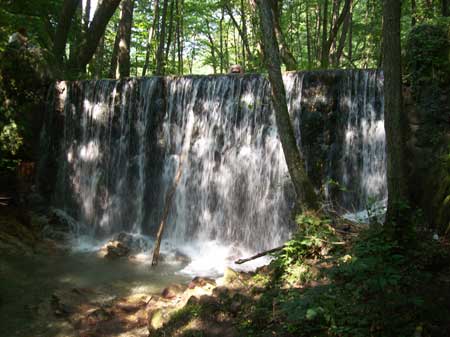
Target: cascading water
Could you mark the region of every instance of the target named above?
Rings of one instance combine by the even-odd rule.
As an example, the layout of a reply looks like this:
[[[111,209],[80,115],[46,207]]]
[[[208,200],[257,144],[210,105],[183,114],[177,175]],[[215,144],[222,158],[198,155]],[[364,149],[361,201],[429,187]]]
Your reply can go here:
[[[109,235],[122,230],[153,235],[159,223],[166,193],[180,164],[182,168],[182,176],[177,188],[165,235],[178,244],[191,241],[204,242],[213,240],[257,250],[273,247],[288,238],[293,226],[289,214],[294,196],[277,131],[275,118],[272,108],[268,81],[261,75],[239,76],[199,76],[168,78],[146,78],[117,81],[93,81],[60,83],[66,86],[64,112],[64,133],[54,140],[60,160],[55,164],[58,172],[53,197],[55,206],[64,209],[87,227],[92,235]],[[382,108],[382,76],[376,71],[286,73],[285,78],[289,108],[299,146],[306,157],[307,170],[317,188],[325,187],[326,194],[332,202],[346,209],[362,210],[371,196],[383,201],[386,196],[383,113]],[[328,181],[337,182],[345,191]]]

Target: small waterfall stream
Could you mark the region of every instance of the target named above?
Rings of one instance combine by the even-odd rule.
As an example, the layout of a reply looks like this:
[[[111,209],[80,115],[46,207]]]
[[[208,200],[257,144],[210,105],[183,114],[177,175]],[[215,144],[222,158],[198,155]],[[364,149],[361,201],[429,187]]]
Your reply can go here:
[[[294,227],[289,215],[294,196],[277,131],[275,117],[271,107],[270,88],[267,79],[260,75],[239,76],[197,76],[68,82],[58,83],[64,90],[63,128],[57,136],[50,130],[52,123],[47,123],[47,151],[53,151],[58,158],[52,165],[55,169],[52,203],[77,219],[91,236],[106,236],[122,231],[154,235],[160,220],[165,194],[181,162],[183,169],[170,214],[166,236],[175,243],[218,241],[257,250],[273,247],[288,238]],[[318,190],[323,189],[330,202],[344,209],[359,211],[365,208],[370,198],[386,200],[384,117],[382,109],[382,75],[378,70],[287,73],[284,77],[289,108],[299,146],[305,156],[308,172]]]

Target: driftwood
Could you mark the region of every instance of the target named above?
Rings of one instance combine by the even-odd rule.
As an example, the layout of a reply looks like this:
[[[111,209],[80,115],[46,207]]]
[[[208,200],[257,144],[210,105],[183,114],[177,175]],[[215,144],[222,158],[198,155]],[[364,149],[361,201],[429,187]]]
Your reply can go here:
[[[182,166],[183,162],[181,160],[178,169],[172,185],[167,192],[165,202],[165,206],[163,212],[162,219],[158,230],[157,237],[152,259],[152,266],[157,266],[160,254],[160,246],[164,229],[170,210],[172,204],[172,200],[174,196],[179,182],[182,175]]]
[[[248,258],[243,259],[239,259],[234,262],[236,264],[242,264],[253,260],[267,255],[281,250],[285,247],[284,245],[279,247],[278,247],[259,253]]]

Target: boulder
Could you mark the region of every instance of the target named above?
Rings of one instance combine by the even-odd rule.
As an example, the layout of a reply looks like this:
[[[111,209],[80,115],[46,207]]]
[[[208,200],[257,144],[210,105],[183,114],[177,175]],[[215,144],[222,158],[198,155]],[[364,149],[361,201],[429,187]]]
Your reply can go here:
[[[163,312],[162,309],[158,309],[148,313],[148,327],[150,335],[153,331],[157,330],[163,326],[164,322]]]
[[[105,257],[111,259],[115,259],[119,258],[126,257],[130,254],[130,248],[119,241],[110,241],[106,246],[106,253]]]
[[[174,284],[170,285],[163,290],[161,296],[165,299],[172,299],[183,294],[183,293],[186,288],[178,284]]]
[[[216,282],[214,279],[203,277],[196,277],[189,283],[188,287],[189,289],[193,289],[197,287],[208,288],[212,289],[216,287]]]
[[[239,273],[236,271],[228,267],[225,270],[224,274],[223,279],[225,285],[230,284],[239,279]]]
[[[71,217],[63,211],[59,209],[51,209],[48,216],[49,217],[48,224],[49,224],[51,229],[55,231],[69,232],[73,232],[76,230],[77,226],[77,222]]]

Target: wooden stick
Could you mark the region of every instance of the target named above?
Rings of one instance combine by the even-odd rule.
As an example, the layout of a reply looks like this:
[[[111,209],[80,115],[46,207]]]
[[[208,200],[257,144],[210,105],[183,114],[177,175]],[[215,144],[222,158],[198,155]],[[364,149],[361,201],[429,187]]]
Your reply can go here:
[[[174,197],[179,182],[182,175],[182,162],[180,162],[177,172],[172,185],[166,194],[165,205],[162,217],[157,235],[157,239],[153,253],[152,262],[152,266],[156,266],[158,264],[158,260],[160,255],[160,246],[164,229],[170,210],[172,203],[173,195]]]
[[[243,259],[239,259],[233,263],[238,264],[242,264],[247,262],[272,253],[282,250],[285,246],[284,245],[282,246],[265,251],[262,252],[248,258]]]

